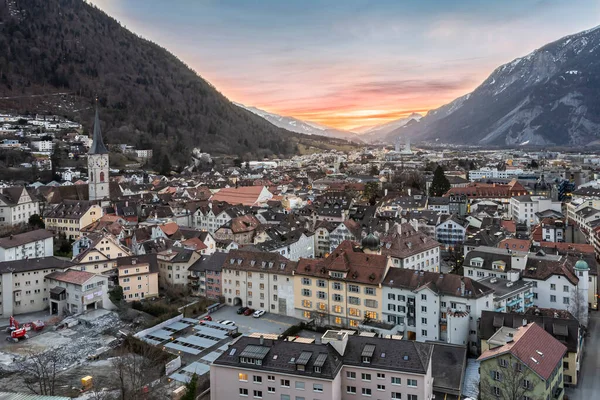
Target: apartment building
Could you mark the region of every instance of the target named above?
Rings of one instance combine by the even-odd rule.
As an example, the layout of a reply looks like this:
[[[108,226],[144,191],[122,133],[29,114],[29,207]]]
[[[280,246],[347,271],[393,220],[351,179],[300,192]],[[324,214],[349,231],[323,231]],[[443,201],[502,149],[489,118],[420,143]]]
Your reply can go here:
[[[533,283],[522,280],[513,281],[491,276],[479,280],[478,282],[494,291],[493,305],[490,309],[500,312],[524,312],[534,306],[535,294],[533,291]]]
[[[294,300],[295,316],[307,320],[314,320],[319,325],[331,325],[343,327],[358,327],[359,323],[366,319],[377,321],[381,320],[382,288],[381,284],[388,270],[393,264],[389,257],[377,254],[371,254],[362,250],[366,248],[376,249],[378,241],[372,234],[362,240],[362,247],[355,243],[348,241],[343,241],[326,259],[300,259],[294,275]]]
[[[211,400],[245,397],[279,400],[319,399],[343,400],[370,397],[390,399],[429,400],[433,399],[432,354],[434,345],[415,342],[357,336],[349,336],[346,332],[327,331],[317,343],[301,343],[282,340],[242,337],[217,359],[211,366],[210,376],[211,384]]]
[[[26,259],[10,261],[0,262],[0,291],[1,295],[0,310],[0,316],[7,318],[12,315],[41,311],[48,307],[49,288],[45,279],[46,275],[56,271],[62,271],[73,266],[72,262],[61,259],[52,256],[37,258],[31,261]]]
[[[159,270],[159,287],[174,286],[187,287],[188,283],[189,269],[202,255],[200,252],[179,247],[175,247],[159,252],[157,255]]]
[[[53,256],[53,234],[43,229],[36,230],[6,237],[0,239],[0,262],[7,261],[19,260]]]
[[[528,227],[539,223],[536,214],[548,210],[552,210],[560,213],[562,209],[562,203],[553,201],[549,198],[541,196],[536,196],[524,195],[522,196],[515,196],[510,199],[509,206],[509,214],[516,223],[526,223]]]
[[[52,272],[45,276],[46,282],[50,296],[45,306],[49,306],[51,314],[61,315],[66,311],[70,313],[77,313],[100,308],[110,309],[114,308],[108,297],[108,277],[83,271],[70,270]]]
[[[563,358],[563,376],[565,385],[576,386],[578,383],[578,377],[581,359],[583,352],[583,333],[579,323],[575,317],[567,311],[552,309],[533,308],[529,310],[524,314],[520,313],[504,313],[485,311],[482,314],[480,322],[480,330],[481,348],[484,353],[489,349],[488,341],[497,331],[503,327],[513,328],[516,326],[523,326],[533,322],[537,324],[556,339],[567,347],[567,351]]]
[[[230,204],[223,202],[209,202],[207,206],[198,208],[194,214],[194,226],[198,229],[214,234],[216,230],[230,221],[234,218],[245,215],[246,213],[245,208],[238,206],[231,206]]]
[[[328,252],[332,252],[336,248],[344,241],[348,240],[353,241],[357,241],[361,239],[361,227],[356,221],[352,220],[345,220],[344,222],[334,223],[334,228],[330,231],[329,236],[329,244],[330,246]]]
[[[0,188],[0,229],[8,228],[16,225],[28,223],[29,217],[35,214],[40,214],[39,201],[24,187],[9,187],[7,188]]]
[[[81,230],[102,217],[102,208],[96,204],[86,201],[65,200],[53,209],[47,212],[43,217],[46,229],[55,233],[64,234],[67,239],[76,240],[82,236]]]
[[[294,271],[298,263],[289,260],[277,253],[237,250],[232,250],[226,257],[222,267],[222,290],[227,304],[235,306],[246,306],[257,309],[262,309],[268,312],[287,315],[294,315],[294,309],[296,294],[294,290]]]
[[[217,252],[211,255],[204,255],[188,268],[189,274],[188,278],[190,287],[195,293],[209,298],[216,299],[222,295],[222,269],[227,257],[227,253]]]
[[[508,327],[502,327],[487,340],[488,349],[478,358],[480,365],[480,380],[479,398],[483,400],[495,400],[510,393],[510,397],[517,390],[516,398],[527,400],[550,399],[562,400],[564,396],[563,369],[563,358],[567,350],[566,346],[552,336],[536,323],[532,322],[516,328]]]
[[[452,215],[448,216],[441,216],[440,221],[435,228],[435,239],[446,247],[453,247],[464,243],[466,238],[466,232],[469,222],[456,215]]]
[[[395,331],[399,334],[404,335],[410,340],[425,341],[441,341],[453,344],[465,345],[472,349],[476,349],[477,343],[477,324],[483,310],[493,310],[493,290],[472,279],[452,274],[445,274],[421,271],[415,271],[397,268],[390,268],[383,282],[383,297],[382,312],[386,322],[396,327]]]
[[[119,240],[112,234],[104,232],[94,232],[80,238],[73,243],[73,261],[77,263],[88,263],[95,260],[106,259],[113,259],[121,257],[126,257],[132,255],[131,250],[125,246],[121,244]]]
[[[392,259],[394,267],[417,270],[422,270],[434,272],[438,272],[440,264],[440,243],[428,236],[424,233],[416,231],[409,223],[396,225],[396,231],[390,235],[385,236],[381,238],[381,244],[378,253],[389,257]]]
[[[118,283],[123,289],[123,294],[126,301],[133,301],[153,297],[157,297],[159,293],[159,272],[157,256],[155,253],[147,255],[124,257],[117,258],[115,261],[117,265]]]
[[[317,257],[323,257],[330,252],[330,232],[335,228],[330,222],[322,221],[317,223],[315,229],[314,239],[315,255]]]

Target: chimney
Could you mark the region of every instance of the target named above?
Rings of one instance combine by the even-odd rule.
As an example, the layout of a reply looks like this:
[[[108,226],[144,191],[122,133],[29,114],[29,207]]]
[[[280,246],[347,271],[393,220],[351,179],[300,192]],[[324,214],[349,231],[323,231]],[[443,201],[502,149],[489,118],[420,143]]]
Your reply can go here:
[[[408,196],[411,196],[412,190],[411,188],[408,188]]]
[[[390,228],[389,224],[389,220],[386,220],[385,225],[385,234],[387,235],[388,232]]]
[[[262,335],[260,335],[259,342],[260,345],[263,345],[264,343],[264,336]]]
[[[461,296],[464,296],[465,292],[465,285],[463,280],[461,278],[461,288],[460,286],[461,292]]]
[[[387,196],[388,192],[388,189],[386,189],[388,188],[384,189],[384,197]]]

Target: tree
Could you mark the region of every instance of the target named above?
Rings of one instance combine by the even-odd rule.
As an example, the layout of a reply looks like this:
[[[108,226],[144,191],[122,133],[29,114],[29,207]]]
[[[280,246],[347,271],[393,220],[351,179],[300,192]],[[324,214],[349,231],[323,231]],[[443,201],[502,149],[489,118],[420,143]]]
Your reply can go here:
[[[194,373],[191,378],[189,382],[185,385],[186,387],[186,391],[185,395],[182,396],[180,400],[195,400],[196,396],[197,396],[198,382],[198,376]]]
[[[160,174],[163,175],[170,175],[171,171],[171,163],[168,155],[164,153],[161,163]]]
[[[534,376],[530,369],[524,365],[517,359],[509,355],[510,356],[503,356],[500,360],[496,359],[491,359],[481,363],[480,400],[522,400],[524,396],[531,392],[531,386],[527,386],[533,384]]]
[[[379,175],[380,172],[378,167],[376,166],[378,165],[372,164],[370,170],[370,175],[375,176]]]
[[[164,353],[159,349],[151,346],[145,343],[141,343],[136,339],[128,337],[124,345],[119,348],[116,356],[111,359],[112,373],[111,381],[117,385],[119,392],[119,398],[122,400],[136,400],[147,399],[147,391],[144,390],[145,386],[149,391],[152,386],[148,384],[161,377],[161,373],[162,365],[164,365]]]
[[[62,351],[58,349],[52,349],[41,353],[29,352],[28,356],[19,364],[19,369],[25,377],[24,381],[27,388],[32,392],[39,395],[53,396],[55,393],[57,374],[59,370],[59,365],[65,356]]]
[[[38,227],[36,228],[44,229],[45,227],[45,225],[42,218],[38,214],[34,214],[29,217],[28,224],[33,227]]]
[[[375,205],[379,191],[379,186],[378,182],[368,182],[365,186],[364,193],[364,197],[368,200],[371,205]]]
[[[121,286],[117,285],[116,284],[109,292],[109,297],[112,302],[116,305],[120,303],[124,298],[123,288]]]
[[[578,320],[580,325],[586,328],[588,323],[588,302],[583,293],[576,287],[571,293],[571,297],[569,301],[568,311]]]
[[[451,187],[451,186],[441,166],[439,164],[435,170],[432,183],[430,187],[429,194],[431,196],[443,196]]]
[[[237,158],[233,160],[233,163],[235,167],[240,168],[241,168],[242,164],[242,159],[238,158]]]

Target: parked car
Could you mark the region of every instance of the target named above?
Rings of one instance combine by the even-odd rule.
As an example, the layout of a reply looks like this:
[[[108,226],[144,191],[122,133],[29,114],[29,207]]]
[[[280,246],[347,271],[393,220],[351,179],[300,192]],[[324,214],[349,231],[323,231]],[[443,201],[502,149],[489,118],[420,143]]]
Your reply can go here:
[[[213,320],[211,316],[210,315],[207,315],[201,319],[207,321],[211,321]]]
[[[228,320],[221,320],[223,321],[219,321],[219,323],[224,325],[235,326],[235,322]]]
[[[237,310],[237,314],[242,314],[249,308],[247,307],[241,307]]]
[[[265,314],[267,312],[264,310],[258,310],[254,312],[253,315],[254,318],[259,318]]]
[[[254,309],[250,308],[248,308],[244,313],[245,317],[246,316],[252,315],[255,311]]]

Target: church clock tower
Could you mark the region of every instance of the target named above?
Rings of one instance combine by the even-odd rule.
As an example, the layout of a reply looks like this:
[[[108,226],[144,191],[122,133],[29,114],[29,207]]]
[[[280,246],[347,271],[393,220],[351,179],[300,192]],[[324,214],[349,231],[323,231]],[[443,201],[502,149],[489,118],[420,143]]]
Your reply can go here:
[[[88,153],[88,178],[89,200],[101,200],[109,198],[109,152],[103,142],[99,118],[97,108],[96,110],[93,129],[93,142]]]

